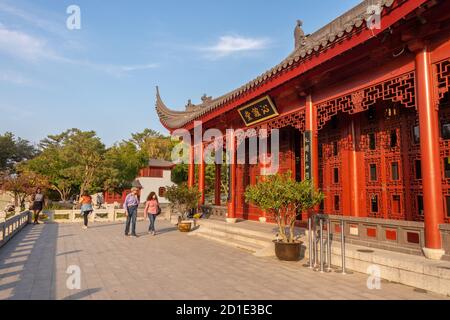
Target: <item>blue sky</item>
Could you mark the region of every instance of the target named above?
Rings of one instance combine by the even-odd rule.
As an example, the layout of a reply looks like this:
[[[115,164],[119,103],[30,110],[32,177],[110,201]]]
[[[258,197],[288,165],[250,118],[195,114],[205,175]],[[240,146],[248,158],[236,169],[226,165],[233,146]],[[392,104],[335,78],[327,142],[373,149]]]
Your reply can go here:
[[[356,0],[281,0],[277,1],[237,0],[218,1],[194,0],[190,1],[116,0],[0,0],[0,133],[10,131],[35,143],[49,134],[55,134],[74,127],[86,130],[95,130],[107,145],[128,138],[131,133],[150,128],[167,133],[160,124],[154,109],[156,84],[160,86],[161,94],[168,106],[183,109],[189,99],[198,104],[202,95],[219,96],[240,86],[281,61],[292,51],[294,44],[293,33],[297,18],[303,20],[305,32],[313,32],[360,2]],[[70,30],[66,27],[67,9],[71,5],[77,5],[81,10],[81,30]]]

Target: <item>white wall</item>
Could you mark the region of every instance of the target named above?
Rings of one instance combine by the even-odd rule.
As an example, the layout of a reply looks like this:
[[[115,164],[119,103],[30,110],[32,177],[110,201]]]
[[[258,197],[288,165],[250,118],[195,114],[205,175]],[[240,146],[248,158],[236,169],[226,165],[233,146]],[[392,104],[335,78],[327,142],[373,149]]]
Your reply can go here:
[[[14,204],[14,198],[11,194],[0,191],[0,211],[3,211],[7,205],[12,204]]]
[[[166,169],[163,173],[163,178],[153,178],[145,177],[136,179],[141,183],[143,188],[141,191],[141,203],[145,203],[148,196],[151,192],[155,192],[159,196],[159,188],[162,187],[172,186],[175,184],[171,180],[171,171]],[[169,203],[167,199],[159,197],[160,203],[164,204]]]

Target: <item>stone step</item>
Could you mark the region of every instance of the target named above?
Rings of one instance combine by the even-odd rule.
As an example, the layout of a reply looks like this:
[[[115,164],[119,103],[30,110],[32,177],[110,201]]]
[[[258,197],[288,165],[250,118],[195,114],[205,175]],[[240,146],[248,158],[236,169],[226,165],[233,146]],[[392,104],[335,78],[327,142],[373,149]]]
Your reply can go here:
[[[211,228],[203,225],[198,229],[197,233],[204,234],[211,236],[216,236],[222,238],[226,238],[239,241],[248,243],[262,247],[266,247],[272,243],[272,238],[255,236],[253,235],[249,235],[244,233],[239,230],[224,230]]]
[[[262,250],[264,248],[262,247],[257,245],[242,241],[221,236],[208,234],[209,233],[204,233],[196,231],[189,234],[191,236],[196,236],[204,238],[210,240],[229,246],[240,249],[250,252],[254,254]]]
[[[240,227],[239,224],[229,224],[225,222],[218,221],[198,220],[198,225],[201,229],[206,230],[204,229],[214,230],[220,232],[224,232],[230,234],[243,236],[260,240],[264,240],[270,242],[274,240],[276,235],[274,231],[271,230],[265,226],[264,230],[260,230],[250,229],[246,227]]]

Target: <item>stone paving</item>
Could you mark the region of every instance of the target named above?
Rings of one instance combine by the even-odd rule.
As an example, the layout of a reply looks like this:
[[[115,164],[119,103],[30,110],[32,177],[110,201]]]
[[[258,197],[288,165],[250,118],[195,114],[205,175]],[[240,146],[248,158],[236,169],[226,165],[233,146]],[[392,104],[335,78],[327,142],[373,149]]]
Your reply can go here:
[[[96,224],[84,232],[78,224],[65,225],[51,224],[28,226],[0,250],[0,299],[32,300],[58,299],[83,300],[97,299],[220,300],[257,300],[374,299],[449,299],[447,297],[426,293],[398,284],[382,282],[382,290],[369,290],[366,285],[368,276],[356,273],[344,276],[336,273],[320,274],[303,267],[304,261],[296,263],[281,262],[274,258],[258,258],[244,251],[180,233],[168,222],[158,221],[159,234],[155,237],[146,234],[147,222],[139,222],[140,238],[126,238],[123,234],[124,224]],[[69,290],[66,284],[68,277],[67,268],[74,265],[81,267],[81,290]]]

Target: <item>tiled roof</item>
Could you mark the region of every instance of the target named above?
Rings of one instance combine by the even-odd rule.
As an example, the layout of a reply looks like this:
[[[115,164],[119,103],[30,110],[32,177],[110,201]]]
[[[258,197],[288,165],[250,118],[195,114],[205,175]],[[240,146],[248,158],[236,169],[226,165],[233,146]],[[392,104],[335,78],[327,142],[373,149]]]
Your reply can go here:
[[[150,167],[163,168],[171,167],[175,166],[175,164],[171,162],[165,160],[157,159],[150,159],[148,163],[149,168]]]
[[[156,109],[162,123],[167,127],[173,129],[182,127],[191,122],[220,107],[249,90],[265,82],[284,70],[291,67],[302,60],[328,46],[354,31],[354,29],[362,26],[370,15],[367,8],[372,5],[379,5],[382,9],[386,7],[391,7],[395,0],[366,0],[361,3],[341,16],[309,36],[305,38],[304,43],[279,64],[258,77],[239,88],[223,96],[213,99],[204,99],[203,104],[195,105],[190,104],[186,107],[186,111],[175,111],[168,108],[162,100],[157,87],[156,105]]]

